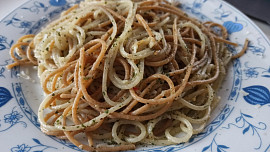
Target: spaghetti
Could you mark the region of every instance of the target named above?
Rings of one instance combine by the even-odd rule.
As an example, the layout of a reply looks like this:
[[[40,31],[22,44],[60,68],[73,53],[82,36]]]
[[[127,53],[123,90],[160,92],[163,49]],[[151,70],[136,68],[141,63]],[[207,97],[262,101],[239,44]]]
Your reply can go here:
[[[7,68],[25,64],[38,65],[38,75],[46,96],[40,105],[38,112],[38,118],[43,132],[49,135],[53,135],[63,139],[67,139],[75,145],[82,149],[92,151],[114,151],[134,149],[137,144],[147,144],[168,145],[186,142],[195,134],[201,132],[204,128],[213,108],[219,103],[219,97],[215,94],[226,73],[226,68],[232,57],[240,57],[243,53],[233,56],[227,49],[226,44],[237,46],[237,44],[227,41],[228,34],[225,28],[221,25],[211,22],[202,23],[195,19],[189,17],[181,10],[165,0],[132,1],[128,0],[86,0],[62,13],[60,18],[50,24],[36,35],[23,36],[11,49],[11,57],[15,62]]]

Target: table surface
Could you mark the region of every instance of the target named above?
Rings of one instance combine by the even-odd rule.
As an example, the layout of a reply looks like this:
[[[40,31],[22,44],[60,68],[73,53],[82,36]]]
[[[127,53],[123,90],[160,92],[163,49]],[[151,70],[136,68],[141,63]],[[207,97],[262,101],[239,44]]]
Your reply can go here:
[[[0,0],[0,20],[10,13],[12,11],[24,3],[28,1],[29,0]],[[266,35],[269,39],[270,41],[270,25],[259,21],[254,19],[252,19],[260,28]]]

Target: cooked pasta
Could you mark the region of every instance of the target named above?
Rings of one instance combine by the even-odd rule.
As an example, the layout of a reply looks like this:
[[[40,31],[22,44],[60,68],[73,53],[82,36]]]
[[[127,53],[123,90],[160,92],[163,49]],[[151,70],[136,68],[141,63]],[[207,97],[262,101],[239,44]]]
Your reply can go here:
[[[62,13],[59,19],[55,20],[43,29],[36,35],[23,36],[11,49],[11,56],[15,62],[7,68],[25,64],[38,65],[38,74],[43,90],[46,95],[38,110],[38,119],[41,125],[41,129],[45,134],[56,136],[62,139],[67,139],[79,148],[90,151],[115,151],[135,149],[136,145],[141,144],[172,145],[188,141],[192,135],[197,134],[203,130],[212,111],[220,100],[216,93],[226,73],[226,68],[231,59],[241,56],[244,52],[235,56],[228,50],[227,45],[238,45],[227,40],[228,36],[226,29],[221,25],[211,22],[202,23],[196,19],[188,17],[183,11],[165,0],[132,1],[128,0],[86,0]]]

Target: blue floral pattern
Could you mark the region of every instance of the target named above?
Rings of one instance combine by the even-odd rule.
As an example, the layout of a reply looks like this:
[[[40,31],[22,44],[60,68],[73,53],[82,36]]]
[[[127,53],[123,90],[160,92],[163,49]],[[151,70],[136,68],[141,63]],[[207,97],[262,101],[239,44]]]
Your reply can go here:
[[[247,24],[245,21],[241,20],[239,20],[237,16],[234,17],[234,21],[231,20],[225,21],[228,17],[231,17],[232,13],[233,12],[224,10],[223,5],[224,7],[223,3],[221,3],[218,8],[214,10],[213,14],[215,14],[215,19],[219,20],[224,22],[223,25],[227,30],[228,33],[231,34],[237,32],[239,32],[243,30],[244,26],[248,25]]]
[[[207,146],[202,149],[202,152],[209,152],[207,151],[212,152],[225,152],[231,147],[225,146],[227,145],[218,144],[215,138],[216,138],[217,134],[216,133],[210,145]]]
[[[28,11],[38,14],[42,9],[44,13],[45,12],[47,11],[49,7],[47,6],[44,5],[46,4],[36,1],[33,3],[33,6],[27,7],[23,7],[20,9],[30,10]]]
[[[249,78],[257,78],[259,74],[260,73],[256,71],[256,68],[247,68],[249,69],[245,69],[244,72],[246,77]]]
[[[0,51],[7,49],[10,49],[14,42],[12,39],[10,42],[6,39],[8,38],[2,35],[0,35]]]
[[[16,111],[12,111],[12,113],[8,114],[5,115],[4,118],[5,123],[9,123],[9,124],[13,125],[17,123],[18,123],[18,122],[23,116]]]
[[[9,59],[5,60],[3,64],[0,64],[0,78],[3,77],[1,78],[6,78],[5,74],[4,73],[6,70],[5,66],[6,67],[9,63],[9,62],[12,60]]]
[[[11,151],[12,152],[30,152],[28,151],[32,148],[24,144],[21,145],[17,145],[17,146],[12,148]]]
[[[243,129],[242,132],[243,135],[246,135],[249,131],[252,135],[253,136],[257,136],[257,137],[259,140],[259,145],[253,149],[257,150],[260,149],[262,145],[262,141],[261,136],[259,130],[266,130],[267,126],[265,123],[261,122],[258,123],[257,126],[252,124],[249,120],[252,119],[256,119],[253,116],[240,112],[240,116],[236,118],[234,123],[230,123],[226,126],[228,127],[224,127],[222,128],[228,129],[232,128],[230,127],[232,126],[236,127],[240,129]]]
[[[228,98],[229,100],[237,102],[237,100],[234,100],[238,98],[240,89],[241,89],[242,81],[242,76],[241,63],[239,59],[235,59],[233,63],[234,76],[233,77],[233,83],[230,94]],[[235,52],[235,50],[236,49],[231,48],[231,50],[234,50],[233,52]]]
[[[203,14],[202,14],[200,10],[204,3],[208,1],[206,0],[195,0],[192,4],[188,5],[183,4],[179,7],[189,14],[193,15],[200,19],[202,21],[209,21],[210,19],[206,16]]]
[[[250,52],[251,52],[255,55],[260,56],[264,56],[265,52],[266,49],[264,45],[262,45],[262,38],[260,38],[262,37],[258,38],[256,43],[255,43],[252,41],[249,43],[247,51]]]
[[[23,20],[19,18],[15,17],[18,15],[16,14],[10,19],[3,22],[6,23],[6,26],[10,26],[10,25],[14,27],[23,29],[22,33],[21,31],[22,34],[26,32],[26,31],[30,29],[33,23],[32,21]]]
[[[30,29],[33,23],[32,21],[23,20],[19,18],[15,17],[18,15],[16,14],[10,19],[3,22],[6,23],[6,26],[12,26],[14,27],[23,29],[22,33],[21,31],[22,34],[26,32],[26,31]]]
[[[18,145],[16,146],[11,148],[11,152],[42,152],[49,151],[49,149],[57,149],[57,148],[50,146],[45,145],[41,143],[38,139],[34,138],[31,139],[35,142],[35,145],[34,146],[30,146],[25,144]]]
[[[198,137],[202,136],[206,137],[207,136],[211,133],[215,131],[215,130],[220,127],[219,126],[223,124],[223,123],[230,115],[234,109],[235,108],[229,105],[226,105],[220,114],[207,126],[206,126],[204,131],[194,136],[191,140],[194,140],[192,139]]]
[[[35,126],[40,127],[40,124],[39,124],[37,116],[30,107],[26,101],[26,100],[23,93],[21,86],[21,84],[19,83],[14,83],[16,84],[12,84],[13,90],[15,94],[15,98],[20,106],[20,108],[21,108],[23,112],[26,116]]]
[[[17,108],[15,107],[13,108],[11,113],[7,114],[4,115],[4,119],[3,119],[5,124],[1,124],[0,122],[0,133],[6,131],[11,128],[17,124],[21,124],[24,126],[22,127],[27,127],[27,124],[23,121],[20,120],[23,118],[23,115],[19,113],[19,112],[15,110]]]
[[[244,72],[247,79],[252,78],[258,78],[258,76],[264,77],[266,78],[270,78],[270,66],[266,68],[262,67],[252,67],[248,66],[249,62],[245,62],[244,66],[245,64],[245,67]]]

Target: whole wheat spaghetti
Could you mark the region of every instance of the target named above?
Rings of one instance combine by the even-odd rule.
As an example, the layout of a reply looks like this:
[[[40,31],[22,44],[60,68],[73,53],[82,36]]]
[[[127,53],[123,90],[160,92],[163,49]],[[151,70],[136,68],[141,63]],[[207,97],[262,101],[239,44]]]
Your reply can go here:
[[[62,13],[60,18],[51,23],[36,35],[23,36],[11,49],[11,57],[15,62],[7,68],[25,64],[37,65],[41,84],[46,96],[40,105],[38,112],[38,118],[43,132],[49,135],[53,135],[63,139],[67,139],[75,145],[82,149],[92,151],[114,151],[135,149],[136,145],[141,144],[171,145],[186,142],[195,134],[201,132],[204,128],[213,108],[218,104],[220,98],[215,94],[226,73],[226,68],[232,57],[240,57],[243,53],[233,56],[225,45],[238,45],[226,40],[228,36],[226,29],[221,25],[211,22],[202,23],[195,19],[189,17],[181,10],[165,0],[134,1],[128,0],[86,0]],[[215,32],[214,28],[220,28],[219,32]]]

